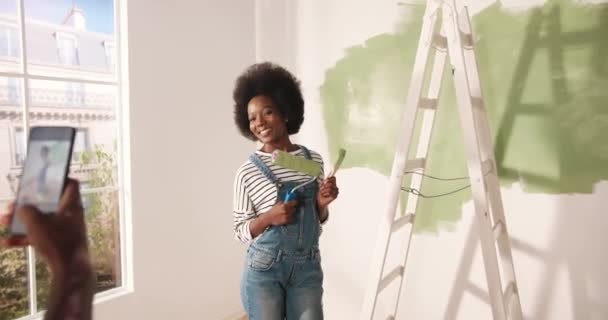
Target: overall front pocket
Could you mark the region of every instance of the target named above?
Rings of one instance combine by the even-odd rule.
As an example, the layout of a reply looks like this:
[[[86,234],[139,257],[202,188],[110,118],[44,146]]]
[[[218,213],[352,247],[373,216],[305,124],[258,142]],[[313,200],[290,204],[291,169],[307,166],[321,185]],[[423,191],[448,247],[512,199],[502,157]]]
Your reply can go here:
[[[270,250],[261,250],[255,247],[251,247],[248,254],[248,263],[249,267],[253,270],[260,271],[266,271],[271,269],[276,263],[277,253]]]

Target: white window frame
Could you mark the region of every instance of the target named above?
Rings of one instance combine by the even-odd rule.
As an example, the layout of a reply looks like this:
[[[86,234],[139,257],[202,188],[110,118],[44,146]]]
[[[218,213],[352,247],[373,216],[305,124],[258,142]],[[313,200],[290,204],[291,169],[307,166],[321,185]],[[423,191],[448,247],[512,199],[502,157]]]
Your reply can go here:
[[[24,0],[15,0],[17,4],[18,28],[20,50],[19,54],[20,72],[0,72],[0,77],[15,78],[21,80],[21,93],[22,128],[29,128],[29,114],[28,109],[31,105],[29,80],[43,80],[73,82],[79,82],[85,84],[92,84],[111,85],[116,87],[118,91],[115,112],[117,129],[117,161],[120,165],[118,167],[118,186],[95,188],[83,191],[83,194],[98,192],[117,191],[119,200],[120,259],[121,263],[121,273],[120,286],[95,295],[95,304],[133,292],[133,267],[132,262],[131,203],[130,154],[128,146],[130,141],[129,118],[128,76],[127,43],[126,15],[120,14],[127,9],[126,1],[120,0],[113,0],[114,8],[114,21],[116,56],[116,72],[111,80],[97,80],[86,77],[69,77],[38,75],[29,72],[26,46],[27,42],[24,8]],[[32,247],[27,248],[29,309],[29,314],[22,319],[41,319],[44,312],[37,312],[36,255]],[[27,142],[28,130],[24,130],[27,150]]]

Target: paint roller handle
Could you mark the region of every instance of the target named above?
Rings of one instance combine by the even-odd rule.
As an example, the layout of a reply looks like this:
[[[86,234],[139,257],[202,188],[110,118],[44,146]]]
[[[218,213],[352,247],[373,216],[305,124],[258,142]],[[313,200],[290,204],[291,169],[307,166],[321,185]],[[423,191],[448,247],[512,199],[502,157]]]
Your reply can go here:
[[[289,192],[287,192],[284,199],[284,202],[288,202],[296,199],[296,195],[295,192],[291,191]]]

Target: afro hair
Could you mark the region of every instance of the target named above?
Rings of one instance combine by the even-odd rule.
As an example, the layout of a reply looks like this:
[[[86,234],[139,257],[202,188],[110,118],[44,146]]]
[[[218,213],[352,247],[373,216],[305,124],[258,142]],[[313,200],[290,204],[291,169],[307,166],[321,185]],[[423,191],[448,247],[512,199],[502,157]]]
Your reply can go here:
[[[251,65],[237,78],[233,92],[234,106],[234,120],[241,134],[247,138],[255,141],[257,139],[249,129],[248,105],[251,99],[260,95],[268,97],[276,104],[283,119],[287,120],[287,131],[290,135],[298,132],[304,120],[304,102],[301,91],[299,80],[292,75],[289,71],[278,65],[268,62]]]

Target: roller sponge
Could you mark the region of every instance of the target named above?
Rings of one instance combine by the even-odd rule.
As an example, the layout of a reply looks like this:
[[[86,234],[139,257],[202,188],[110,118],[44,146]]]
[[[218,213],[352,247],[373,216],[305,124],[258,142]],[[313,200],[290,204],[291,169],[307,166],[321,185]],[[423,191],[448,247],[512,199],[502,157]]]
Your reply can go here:
[[[320,176],[322,169],[320,164],[312,160],[309,160],[302,157],[293,155],[287,152],[279,150],[275,150],[272,154],[272,164],[285,168],[295,170],[307,175],[314,176]]]

